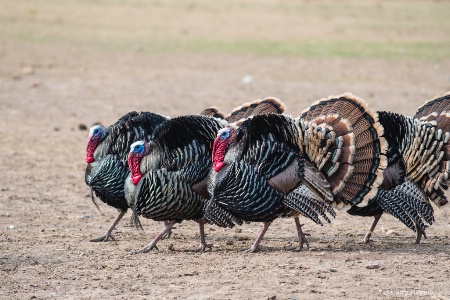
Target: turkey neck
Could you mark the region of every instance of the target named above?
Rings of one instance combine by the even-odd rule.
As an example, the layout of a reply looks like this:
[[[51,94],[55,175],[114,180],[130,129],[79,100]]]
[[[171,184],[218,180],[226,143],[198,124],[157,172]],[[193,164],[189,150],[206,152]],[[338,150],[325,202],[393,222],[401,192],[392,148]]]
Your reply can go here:
[[[93,155],[94,161],[98,161],[106,156],[109,152],[110,144],[110,140],[108,139],[108,135],[99,141],[93,153]]]

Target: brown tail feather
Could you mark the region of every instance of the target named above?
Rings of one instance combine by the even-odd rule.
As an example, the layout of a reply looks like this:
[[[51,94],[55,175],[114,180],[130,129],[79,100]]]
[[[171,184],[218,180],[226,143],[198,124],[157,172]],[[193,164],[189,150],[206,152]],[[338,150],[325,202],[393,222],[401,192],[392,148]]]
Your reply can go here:
[[[411,119],[411,131],[407,137],[406,142],[402,143],[401,148],[405,169],[408,179],[416,183],[433,202],[438,206],[442,206],[448,203],[446,195],[450,181],[450,134],[448,125],[450,123],[448,114],[444,112],[439,115],[432,113],[428,115],[420,121],[416,119]],[[444,130],[440,128],[444,126]]]
[[[361,99],[347,93],[340,96],[320,100],[303,112],[300,118],[300,128],[304,128],[303,144],[305,152],[313,163],[325,176],[330,183],[332,194],[337,195],[347,203],[362,206],[366,205],[369,199],[374,197],[383,179],[383,172],[387,164],[386,156],[387,144],[383,136],[384,129],[378,121],[378,114],[369,111],[365,102]]]
[[[437,133],[436,136],[441,136],[443,137],[442,141],[443,143],[441,151],[443,151],[442,157],[440,160],[439,165],[434,168],[436,168],[435,172],[426,175],[422,182],[423,182],[422,186],[427,190],[427,194],[432,198],[434,202],[439,208],[449,203],[446,197],[449,184],[450,184],[450,115],[450,111],[445,111],[438,115],[432,114],[422,118],[428,121],[436,122]],[[450,102],[450,93],[446,102]]]
[[[305,170],[304,179],[304,183],[318,198],[323,200],[328,203],[331,203],[333,200],[333,196],[330,191],[330,185],[322,173],[317,170],[310,162],[306,161],[304,163],[304,172]]]
[[[282,114],[286,109],[286,107],[278,98],[269,97],[262,100],[259,99],[249,103],[245,103],[241,106],[235,108],[229,115],[225,116],[225,119],[230,123],[238,122],[240,120],[247,118],[252,115],[271,114]]]
[[[444,112],[450,112],[450,92],[447,93],[441,96],[437,96],[434,98],[427,101],[421,106],[418,109],[414,117],[420,119],[427,119],[429,115],[434,114],[435,114],[435,116],[439,115]]]
[[[200,113],[199,115],[200,115],[217,118],[221,119],[225,119],[225,114],[219,110],[220,109],[215,106],[214,106],[207,108]]]

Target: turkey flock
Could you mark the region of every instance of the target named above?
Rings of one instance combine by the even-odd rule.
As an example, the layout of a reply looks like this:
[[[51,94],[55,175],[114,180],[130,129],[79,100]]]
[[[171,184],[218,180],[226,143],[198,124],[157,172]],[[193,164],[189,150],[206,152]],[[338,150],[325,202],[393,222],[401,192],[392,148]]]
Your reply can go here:
[[[271,97],[244,104],[226,115],[215,107],[207,108],[198,115],[189,115],[172,118],[151,112],[129,112],[108,128],[96,124],[90,129],[87,144],[85,181],[91,190],[91,199],[95,203],[94,194],[103,202],[118,209],[120,214],[102,236],[91,240],[96,243],[113,239],[112,232],[130,207],[132,213],[131,224],[140,229],[139,216],[164,223],[164,228],[150,243],[135,253],[143,253],[157,248],[157,242],[169,236],[174,225],[185,220],[193,220],[199,224],[200,252],[210,248],[205,241],[204,225],[209,224],[229,228],[251,222],[262,222],[263,228],[248,251],[255,252],[274,219],[281,218],[294,218],[300,248],[309,244],[298,217],[307,218],[320,225],[331,222],[336,216],[335,210],[345,211],[351,215],[375,217],[363,242],[368,244],[382,213],[389,213],[417,234],[416,243],[420,243],[422,236],[426,238],[426,228],[434,222],[434,207],[448,207],[446,194],[450,179],[450,92],[425,102],[412,117],[392,112],[370,110],[364,100],[348,93],[318,100],[296,117],[284,114],[286,107],[280,100]]]

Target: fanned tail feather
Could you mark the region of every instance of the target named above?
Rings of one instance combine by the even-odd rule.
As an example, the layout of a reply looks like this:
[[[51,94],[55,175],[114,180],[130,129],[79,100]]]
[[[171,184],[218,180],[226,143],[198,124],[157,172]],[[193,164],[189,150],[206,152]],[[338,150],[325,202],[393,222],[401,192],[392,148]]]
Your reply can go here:
[[[361,206],[367,205],[368,201],[375,196],[383,180],[383,171],[387,165],[386,153],[388,146],[383,136],[385,130],[378,120],[378,114],[368,110],[365,102],[361,99],[348,93],[342,95],[320,100],[304,111],[299,119],[299,126],[304,135],[299,139],[305,152],[311,161],[325,176],[330,184],[333,195],[338,195],[335,199],[340,207],[350,204]]]
[[[450,92],[447,93],[441,96],[437,96],[427,101],[421,106],[419,107],[414,116],[414,118],[421,119],[427,119],[430,115],[434,115],[436,116],[441,114],[444,112],[450,112]]]
[[[212,107],[207,108],[200,113],[199,115],[201,115],[209,117],[213,117],[219,119],[225,119],[225,114],[221,111],[216,106],[212,106]]]
[[[242,105],[233,109],[231,113],[224,118],[230,123],[234,123],[240,121],[247,118],[252,115],[271,114],[282,114],[286,110],[286,106],[279,99],[271,97],[267,97],[262,100],[258,99],[251,102],[245,103]]]

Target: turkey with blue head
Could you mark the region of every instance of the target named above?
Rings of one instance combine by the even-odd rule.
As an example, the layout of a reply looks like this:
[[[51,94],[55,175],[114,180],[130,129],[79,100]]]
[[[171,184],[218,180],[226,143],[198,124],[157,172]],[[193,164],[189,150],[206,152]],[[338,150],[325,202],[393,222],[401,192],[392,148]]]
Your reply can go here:
[[[148,112],[137,112],[133,111],[126,114],[113,124],[107,128],[101,125],[96,125],[91,128],[89,134],[85,161],[87,165],[85,173],[85,182],[91,189],[91,195],[92,201],[96,204],[94,198],[93,193],[103,202],[119,210],[119,214],[110,226],[101,237],[90,240],[94,242],[106,241],[113,238],[111,234],[113,230],[129,208],[124,192],[125,180],[129,174],[129,170],[127,164],[127,157],[131,144],[140,140],[150,140],[155,128],[168,118],[159,114]],[[132,223],[137,226],[140,226],[139,219],[132,217]]]
[[[255,222],[263,222],[263,229],[249,250],[254,252],[259,250],[259,244],[273,220],[286,216],[295,216],[301,213],[303,204],[293,193],[300,187],[304,186],[315,194],[311,198],[321,201],[324,207],[348,208],[352,205],[365,206],[376,194],[379,186],[383,180],[383,171],[386,166],[386,142],[383,136],[383,128],[378,121],[378,115],[370,111],[363,100],[350,94],[345,94],[340,96],[323,99],[313,104],[298,118],[281,115],[259,115],[246,119],[238,124],[232,124],[218,131],[213,148],[213,170],[210,175],[209,190],[211,196],[205,212],[205,218],[214,222],[226,220],[230,223]]]
[[[200,246],[199,250],[204,251],[207,246],[205,240],[203,213],[209,194],[207,188],[207,180],[212,164],[212,148],[216,132],[227,125],[230,120],[239,120],[255,113],[281,113],[284,109],[284,105],[278,100],[272,97],[247,103],[233,110],[231,114],[224,117],[219,115],[209,114],[209,117],[197,115],[181,116],[165,121],[155,131],[150,142],[142,141],[133,144],[129,153],[128,162],[131,172],[126,184],[126,195],[130,206],[134,207],[134,212],[142,217],[160,221],[166,221],[167,225],[149,244],[137,252],[143,253],[157,248],[157,244],[165,233],[177,223],[186,220],[193,220],[199,223],[200,233]],[[218,224],[225,227],[227,224]]]

